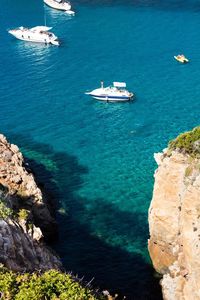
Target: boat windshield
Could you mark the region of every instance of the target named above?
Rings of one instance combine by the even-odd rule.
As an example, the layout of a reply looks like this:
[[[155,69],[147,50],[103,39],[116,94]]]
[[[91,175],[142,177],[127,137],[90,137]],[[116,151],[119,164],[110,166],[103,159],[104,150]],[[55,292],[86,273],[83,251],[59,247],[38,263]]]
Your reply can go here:
[[[44,31],[41,31],[38,33],[51,37],[54,35],[52,33]]]
[[[113,86],[117,88],[125,88],[126,87],[126,83],[124,82],[113,82]]]

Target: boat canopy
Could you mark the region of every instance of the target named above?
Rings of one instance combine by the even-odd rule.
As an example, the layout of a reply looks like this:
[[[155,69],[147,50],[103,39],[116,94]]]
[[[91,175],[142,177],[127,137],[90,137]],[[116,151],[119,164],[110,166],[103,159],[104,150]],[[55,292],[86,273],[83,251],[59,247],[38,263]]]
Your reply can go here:
[[[124,82],[113,82],[113,86],[116,87],[121,88],[125,88],[126,87],[126,83]]]
[[[37,26],[32,28],[29,30],[34,31],[39,31],[37,32],[43,31],[47,31],[51,29],[52,29],[52,27],[42,26]]]

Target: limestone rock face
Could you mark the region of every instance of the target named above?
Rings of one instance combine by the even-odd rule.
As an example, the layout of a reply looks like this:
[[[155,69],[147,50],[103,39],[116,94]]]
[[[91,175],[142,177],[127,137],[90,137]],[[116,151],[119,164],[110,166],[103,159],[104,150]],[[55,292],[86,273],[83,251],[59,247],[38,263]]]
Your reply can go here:
[[[167,300],[200,300],[200,160],[191,158],[187,155],[173,151],[169,156],[165,150],[162,154],[156,155],[156,160],[158,164],[158,168],[155,172],[155,181],[152,201],[149,210],[149,218],[150,238],[148,242],[149,252],[155,269],[164,276],[161,283],[163,294],[163,298]]]
[[[53,254],[45,245],[37,241],[37,237],[32,236],[23,230],[23,228],[16,222],[10,219],[6,220],[0,219],[0,261],[3,265],[12,270],[20,272],[28,271],[31,272],[36,270],[39,271],[45,271],[51,269],[61,269],[61,263],[58,257]]]
[[[30,172],[30,170],[21,153],[16,145],[10,144],[2,134],[0,134],[0,185],[7,189],[8,194],[7,201],[9,201],[11,207],[16,210],[24,208],[30,211],[34,223],[41,228],[43,234],[47,239],[55,235],[56,231],[56,223],[54,219],[51,215],[48,208],[47,204],[44,202],[44,198],[41,191],[37,186],[33,176]]]
[[[39,270],[44,271],[52,268],[59,269],[63,268],[59,259],[42,241],[44,235],[48,237],[55,234],[56,228],[56,223],[51,215],[47,205],[43,200],[43,196],[41,190],[37,186],[33,176],[30,172],[30,169],[26,170],[27,166],[17,146],[10,144],[3,135],[0,135],[0,200],[3,200],[5,205],[10,208],[15,212],[15,216],[11,217],[2,214],[0,220],[0,263],[14,271],[32,271]]]

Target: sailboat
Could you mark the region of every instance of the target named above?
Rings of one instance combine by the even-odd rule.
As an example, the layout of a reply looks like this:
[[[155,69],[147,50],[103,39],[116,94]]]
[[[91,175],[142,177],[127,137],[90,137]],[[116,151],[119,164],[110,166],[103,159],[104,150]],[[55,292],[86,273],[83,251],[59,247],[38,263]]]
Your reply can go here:
[[[71,15],[75,15],[75,12],[71,10],[71,3],[69,1],[61,0],[43,0],[45,4],[46,4],[51,7],[58,10],[64,11],[68,14]]]

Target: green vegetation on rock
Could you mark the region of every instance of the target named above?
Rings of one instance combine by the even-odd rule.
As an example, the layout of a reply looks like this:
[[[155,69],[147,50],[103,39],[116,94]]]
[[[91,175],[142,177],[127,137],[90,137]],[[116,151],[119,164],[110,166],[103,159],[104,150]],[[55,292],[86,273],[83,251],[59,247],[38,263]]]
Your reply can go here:
[[[32,273],[34,274],[26,273],[22,274],[13,272],[1,266],[0,269],[0,283],[1,299],[4,300],[45,300],[100,300],[107,299],[104,295],[95,296],[93,292],[87,287],[82,287],[78,279],[73,278],[72,275],[68,274],[55,270],[46,271],[46,272],[42,274]]]
[[[200,157],[200,126],[195,128],[191,131],[186,132],[181,134],[175,139],[169,142],[169,150],[177,150],[181,152],[182,153],[188,154],[193,157]]]
[[[29,213],[26,209],[20,209],[18,213],[18,219],[21,220],[25,220],[26,221],[28,217]]]
[[[193,170],[193,166],[191,165],[189,166],[185,169],[185,176],[188,177],[192,175]]]
[[[4,220],[12,216],[13,214],[13,210],[9,208],[5,205],[4,201],[0,199],[0,219],[4,219]]]

